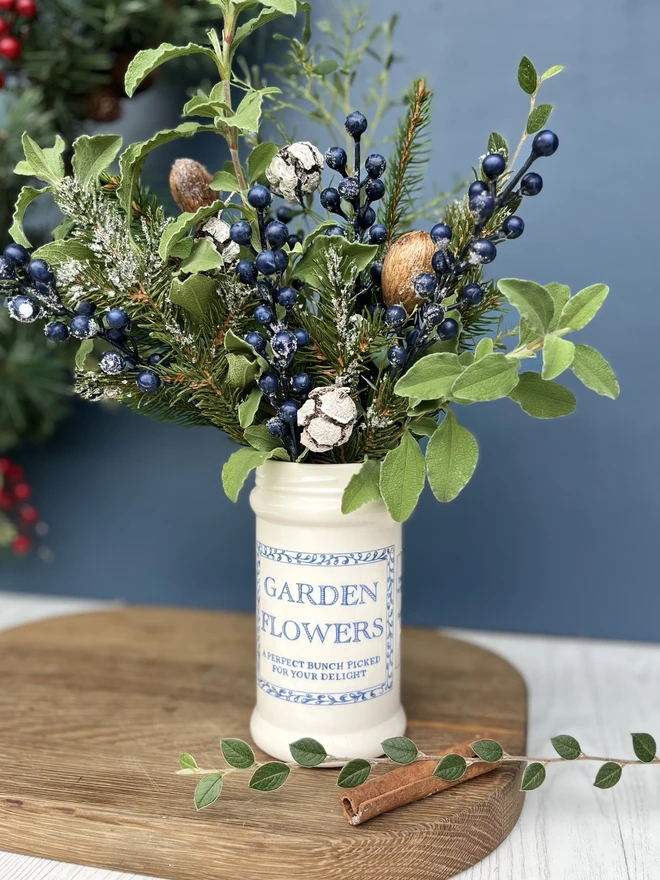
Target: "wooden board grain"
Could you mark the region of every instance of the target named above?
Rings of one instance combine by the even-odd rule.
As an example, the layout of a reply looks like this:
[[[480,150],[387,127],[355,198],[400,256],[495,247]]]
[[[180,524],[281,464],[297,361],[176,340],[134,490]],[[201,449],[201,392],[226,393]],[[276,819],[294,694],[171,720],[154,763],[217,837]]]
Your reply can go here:
[[[450,877],[492,851],[513,828],[522,806],[518,769],[506,767],[354,829],[340,816],[334,770],[298,771],[281,791],[269,794],[252,792],[238,773],[227,780],[219,803],[197,814],[191,804],[195,779],[174,776],[180,751],[192,752],[202,766],[218,766],[221,736],[246,737],[254,695],[254,622],[249,615],[133,608],[54,619],[0,633],[0,849],[180,880],[318,880],[350,876],[363,880],[427,880]],[[523,680],[507,662],[485,650],[426,630],[405,630],[403,642],[403,693],[409,720],[408,733],[425,752],[477,734],[494,737],[513,753],[524,753],[526,733],[526,698]]]

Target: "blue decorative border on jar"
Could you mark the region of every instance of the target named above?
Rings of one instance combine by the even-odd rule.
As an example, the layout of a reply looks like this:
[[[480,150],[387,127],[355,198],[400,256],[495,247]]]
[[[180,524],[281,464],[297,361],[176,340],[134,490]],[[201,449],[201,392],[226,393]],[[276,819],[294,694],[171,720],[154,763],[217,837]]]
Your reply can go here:
[[[387,565],[385,682],[372,687],[345,692],[327,693],[315,693],[276,686],[257,675],[258,686],[271,696],[290,702],[307,705],[328,706],[359,703],[382,696],[392,689],[394,672],[395,576],[395,546],[392,545],[374,550],[348,553],[315,553],[288,551],[257,542],[256,549],[257,598],[256,603],[257,635],[257,670],[260,666],[261,648],[261,635],[259,623],[261,616],[261,558],[283,563],[310,566],[345,566],[371,564],[384,561]]]

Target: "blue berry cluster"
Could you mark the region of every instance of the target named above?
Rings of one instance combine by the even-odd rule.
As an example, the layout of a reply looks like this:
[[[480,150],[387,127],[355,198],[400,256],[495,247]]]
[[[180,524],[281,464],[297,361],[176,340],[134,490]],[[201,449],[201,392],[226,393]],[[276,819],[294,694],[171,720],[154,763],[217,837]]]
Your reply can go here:
[[[96,305],[89,301],[81,301],[74,311],[66,307],[59,297],[55,274],[47,262],[41,259],[31,259],[28,250],[19,244],[12,243],[6,246],[0,259],[0,290],[7,295],[6,306],[11,317],[28,324],[42,317],[51,317],[45,327],[45,336],[53,342],[63,342],[70,338],[80,340],[99,338],[110,344],[114,350],[104,351],[99,362],[100,369],[106,374],[137,373],[135,380],[139,390],[148,393],[156,392],[163,382],[152,368],[161,360],[161,355],[153,354],[146,359],[140,358],[135,341],[130,335],[131,323],[128,315],[122,308],[112,307],[103,316],[97,313]]]

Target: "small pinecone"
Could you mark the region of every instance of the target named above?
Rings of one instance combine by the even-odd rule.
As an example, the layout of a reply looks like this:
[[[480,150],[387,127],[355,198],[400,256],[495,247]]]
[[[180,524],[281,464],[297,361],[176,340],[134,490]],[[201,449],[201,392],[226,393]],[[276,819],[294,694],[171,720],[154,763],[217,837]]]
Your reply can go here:
[[[218,198],[218,194],[209,187],[213,177],[206,168],[195,160],[185,158],[176,160],[172,167],[169,178],[169,182],[172,195],[179,208],[184,212],[193,213],[202,207],[213,204]]]
[[[112,86],[99,86],[85,96],[84,118],[98,122],[112,122],[118,120],[121,115],[121,107],[120,96],[116,89]]]
[[[381,284],[384,303],[388,306],[399,304],[405,307],[409,314],[423,300],[417,296],[414,290],[414,280],[417,275],[424,273],[435,274],[432,264],[432,260],[436,247],[429,233],[425,231],[415,231],[403,235],[392,244],[383,262]]]

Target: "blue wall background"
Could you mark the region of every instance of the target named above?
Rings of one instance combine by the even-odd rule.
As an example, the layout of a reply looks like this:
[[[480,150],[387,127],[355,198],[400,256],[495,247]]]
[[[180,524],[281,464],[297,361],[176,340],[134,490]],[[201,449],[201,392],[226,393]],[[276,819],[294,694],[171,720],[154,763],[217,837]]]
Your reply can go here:
[[[529,53],[539,69],[563,62],[567,71],[546,84],[544,100],[557,104],[551,126],[561,135],[560,151],[541,168],[546,186],[541,196],[524,204],[525,236],[503,248],[494,267],[499,275],[569,283],[574,291],[599,280],[610,284],[611,298],[581,338],[608,356],[619,376],[623,394],[615,404],[567,380],[578,396],[578,412],[568,419],[546,422],[530,419],[511,401],[463,408],[461,418],[480,440],[481,460],[475,479],[452,506],[439,506],[427,492],[405,532],[405,617],[406,622],[653,640],[660,640],[660,602],[656,571],[660,486],[656,453],[659,422],[657,397],[659,309],[655,261],[658,248],[656,179],[660,128],[656,113],[660,79],[657,57],[660,5],[652,0],[555,0],[551,3],[415,0],[401,17],[398,52],[408,59],[395,70],[393,88],[403,88],[417,73],[425,73],[436,94],[431,181],[441,189],[475,162],[493,128],[516,143],[526,114],[526,98],[515,83],[518,57]],[[32,559],[0,568],[1,589],[125,598],[131,601],[245,609],[253,606],[253,524],[246,491],[236,507],[221,494],[220,470],[232,447],[223,435],[210,429],[187,430],[150,421],[127,412],[82,405],[47,446],[20,455],[38,492],[36,501],[51,524],[52,565]],[[134,137],[176,120],[176,109],[148,92],[130,104],[123,126]],[[373,21],[400,9],[397,0],[372,3]],[[195,148],[211,165],[219,165],[206,142]]]

